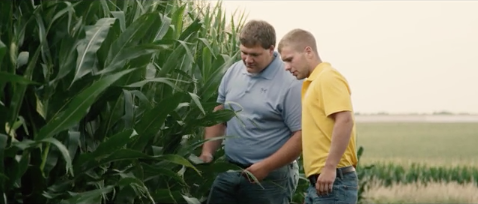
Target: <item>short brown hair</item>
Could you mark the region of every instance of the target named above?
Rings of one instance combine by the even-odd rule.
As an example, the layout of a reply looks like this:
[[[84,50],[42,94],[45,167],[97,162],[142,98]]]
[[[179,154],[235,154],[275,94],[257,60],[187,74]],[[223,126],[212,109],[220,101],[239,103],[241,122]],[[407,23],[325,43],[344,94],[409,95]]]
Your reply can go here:
[[[280,41],[278,47],[278,51],[281,52],[281,49],[286,46],[291,46],[297,51],[302,51],[305,47],[309,46],[316,54],[317,52],[317,47],[315,37],[308,31],[301,29],[296,29],[289,31]]]
[[[252,20],[245,24],[241,31],[239,39],[241,44],[249,47],[259,45],[265,49],[271,48],[271,46],[275,46],[276,42],[276,35],[274,27],[270,24],[265,21],[259,20]]]

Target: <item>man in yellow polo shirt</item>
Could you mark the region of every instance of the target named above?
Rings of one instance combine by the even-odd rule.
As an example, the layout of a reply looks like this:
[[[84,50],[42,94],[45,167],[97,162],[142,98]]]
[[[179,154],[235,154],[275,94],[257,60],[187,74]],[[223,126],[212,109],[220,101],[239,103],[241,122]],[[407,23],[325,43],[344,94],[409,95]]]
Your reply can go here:
[[[358,180],[355,168],[357,162],[355,129],[350,87],[345,77],[332,67],[330,63],[322,62],[319,56],[314,36],[310,32],[300,29],[294,29],[285,35],[281,40],[278,46],[278,50],[285,65],[285,69],[290,72],[298,79],[305,79],[302,88],[302,141],[304,170],[311,183],[306,196],[305,204],[332,203],[357,203]]]

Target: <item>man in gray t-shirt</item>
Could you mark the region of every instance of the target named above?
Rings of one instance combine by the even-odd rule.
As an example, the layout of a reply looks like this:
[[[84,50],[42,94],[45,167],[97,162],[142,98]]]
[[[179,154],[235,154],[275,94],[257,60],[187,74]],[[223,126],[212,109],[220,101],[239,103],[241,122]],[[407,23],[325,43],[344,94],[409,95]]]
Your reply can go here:
[[[274,28],[268,22],[252,20],[246,24],[240,34],[240,45],[242,61],[237,62],[228,69],[223,77],[219,87],[218,105],[215,110],[226,108],[241,110],[238,115],[227,122],[227,129],[224,124],[220,124],[206,128],[205,139],[226,135],[234,137],[225,140],[225,154],[228,161],[247,170],[257,178],[264,189],[259,185],[250,181],[244,173],[236,172],[225,172],[218,175],[214,182],[209,196],[208,203],[213,204],[225,203],[229,204],[238,203],[284,204],[290,203],[298,182],[298,168],[296,160],[301,153],[301,91],[302,81],[297,79],[284,69],[284,65],[277,52],[275,52],[276,37]],[[206,162],[211,162],[214,153],[220,145],[220,140],[205,142],[200,158]]]

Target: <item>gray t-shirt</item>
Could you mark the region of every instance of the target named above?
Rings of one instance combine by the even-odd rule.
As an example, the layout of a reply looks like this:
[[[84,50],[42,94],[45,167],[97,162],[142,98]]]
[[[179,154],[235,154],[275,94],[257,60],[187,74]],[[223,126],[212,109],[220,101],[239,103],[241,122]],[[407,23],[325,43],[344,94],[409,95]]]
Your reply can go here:
[[[217,102],[223,104],[225,108],[239,110],[238,116],[233,118],[227,122],[227,128],[226,135],[236,137],[225,139],[225,153],[230,159],[243,164],[251,164],[256,163],[270,156],[284,145],[290,138],[293,132],[301,129],[301,89],[303,80],[298,80],[290,73],[284,70],[284,65],[277,52],[274,53],[275,58],[267,68],[259,74],[253,75],[247,72],[243,62],[239,61],[234,64],[228,69],[223,77],[218,90],[219,94]]]

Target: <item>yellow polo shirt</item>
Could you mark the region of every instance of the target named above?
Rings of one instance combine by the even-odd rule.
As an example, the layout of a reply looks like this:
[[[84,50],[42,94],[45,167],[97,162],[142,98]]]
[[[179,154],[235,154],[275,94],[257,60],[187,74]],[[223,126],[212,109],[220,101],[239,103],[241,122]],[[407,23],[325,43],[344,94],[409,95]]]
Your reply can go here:
[[[349,85],[345,78],[327,62],[321,62],[314,70],[308,78],[304,80],[302,88],[302,136],[303,158],[305,174],[307,177],[314,174],[319,174],[324,166],[331,146],[331,142],[334,125],[334,120],[329,116],[334,113],[342,111],[351,111],[353,115],[353,108],[351,100],[351,93]],[[338,168],[357,164],[356,135],[355,125],[354,124],[350,141],[346,150],[337,167]]]

